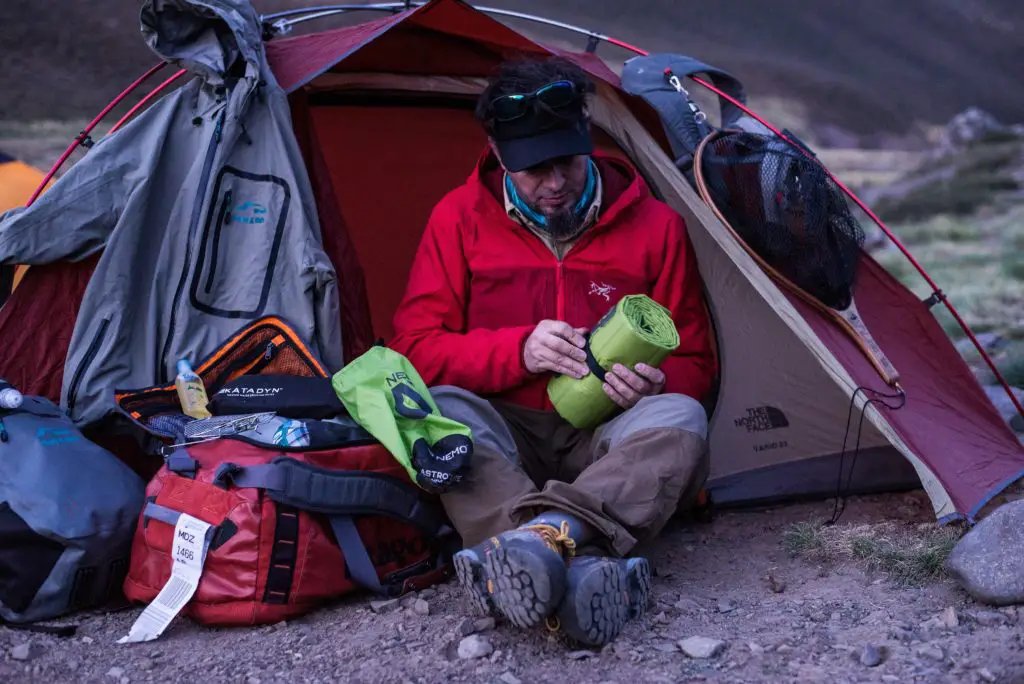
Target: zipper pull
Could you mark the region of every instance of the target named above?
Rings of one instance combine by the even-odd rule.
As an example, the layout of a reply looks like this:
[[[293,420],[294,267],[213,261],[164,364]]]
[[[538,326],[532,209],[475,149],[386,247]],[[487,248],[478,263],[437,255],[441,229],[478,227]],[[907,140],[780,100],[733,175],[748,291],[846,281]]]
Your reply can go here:
[[[0,440],[4,443],[9,442],[9,435],[6,428],[4,421],[2,417],[0,417]]]
[[[263,357],[267,360],[271,360],[272,359],[275,347],[272,341],[267,344]]]

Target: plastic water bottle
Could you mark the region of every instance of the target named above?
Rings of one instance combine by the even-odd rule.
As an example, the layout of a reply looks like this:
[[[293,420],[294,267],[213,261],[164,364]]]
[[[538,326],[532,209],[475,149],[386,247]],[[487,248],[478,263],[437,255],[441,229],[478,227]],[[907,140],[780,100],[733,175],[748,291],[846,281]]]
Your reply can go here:
[[[0,408],[11,410],[19,408],[23,401],[23,397],[22,393],[5,380],[0,379]]]
[[[210,418],[211,414],[207,408],[209,402],[204,384],[201,378],[195,373],[187,359],[178,360],[177,367],[178,373],[175,380],[175,385],[183,413],[195,419],[203,419]]]

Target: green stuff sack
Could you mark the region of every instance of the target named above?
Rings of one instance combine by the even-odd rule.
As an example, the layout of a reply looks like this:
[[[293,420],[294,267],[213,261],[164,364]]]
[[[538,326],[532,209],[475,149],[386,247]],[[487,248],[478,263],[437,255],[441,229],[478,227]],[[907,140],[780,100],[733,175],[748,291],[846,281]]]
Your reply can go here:
[[[424,489],[433,493],[443,493],[459,483],[469,468],[473,451],[472,434],[468,427],[442,415],[419,374],[406,357],[384,346],[375,346],[340,370],[332,378],[332,386],[351,417],[378,440],[408,472],[411,479]]]
[[[669,310],[645,295],[629,295],[624,297],[601,320],[588,335],[588,362],[591,372],[580,380],[566,375],[555,376],[548,384],[548,395],[556,411],[573,426],[580,429],[593,429],[607,419],[619,408],[602,389],[604,372],[619,363],[632,370],[640,362],[657,368],[681,343]]]

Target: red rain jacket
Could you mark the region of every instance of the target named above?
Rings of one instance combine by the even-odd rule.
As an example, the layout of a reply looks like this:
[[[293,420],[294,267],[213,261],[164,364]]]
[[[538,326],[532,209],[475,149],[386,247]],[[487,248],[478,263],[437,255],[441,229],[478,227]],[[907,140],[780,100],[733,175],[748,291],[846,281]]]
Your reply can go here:
[[[505,211],[502,188],[503,173],[492,154],[486,151],[468,181],[445,196],[432,211],[413,263],[407,289],[394,317],[395,335],[389,346],[409,359],[428,386],[453,385],[485,397],[503,400],[530,408],[551,410],[545,389],[551,373],[535,375],[527,372],[522,359],[524,342],[540,321],[551,318],[590,330],[623,295],[644,293],[671,310],[682,340],[679,349],[660,366],[667,376],[665,391],[701,399],[710,389],[715,369],[707,316],[702,304],[702,282],[683,218],[655,198],[635,170],[620,160],[595,153],[604,186],[600,219],[583,233],[561,262],[537,236],[511,219]]]

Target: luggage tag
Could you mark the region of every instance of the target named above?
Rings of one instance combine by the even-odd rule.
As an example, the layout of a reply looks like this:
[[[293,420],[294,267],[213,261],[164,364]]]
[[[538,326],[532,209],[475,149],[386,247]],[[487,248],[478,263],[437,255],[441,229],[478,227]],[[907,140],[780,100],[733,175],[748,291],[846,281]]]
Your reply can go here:
[[[159,637],[193,596],[198,586],[210,541],[212,525],[182,512],[175,525],[174,538],[172,549],[172,570],[170,578],[155,598],[141,613],[131,628],[129,634],[118,640],[119,644],[151,641]]]

